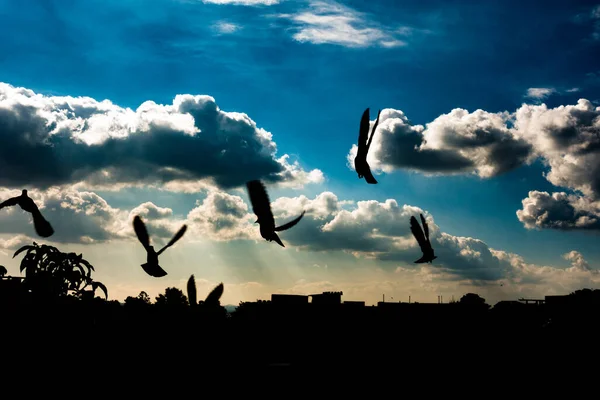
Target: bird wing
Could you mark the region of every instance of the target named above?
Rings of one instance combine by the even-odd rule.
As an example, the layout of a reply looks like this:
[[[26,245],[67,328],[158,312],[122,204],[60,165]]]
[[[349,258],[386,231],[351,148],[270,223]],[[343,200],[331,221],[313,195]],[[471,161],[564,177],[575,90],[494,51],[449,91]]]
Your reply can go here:
[[[425,236],[427,240],[428,242],[429,240],[429,232],[428,225],[423,215],[421,214],[420,213],[420,217],[423,227]]]
[[[368,139],[370,120],[369,108],[366,108],[362,115],[360,123],[359,135],[358,140],[358,150],[362,152],[362,151],[366,149]]]
[[[274,226],[275,225],[273,216],[270,205],[270,200],[264,184],[258,180],[253,180],[246,183],[247,188],[253,211],[258,218],[261,224],[270,225]]]
[[[18,204],[19,196],[15,197],[13,197],[8,199],[1,203],[0,204],[0,209],[7,207],[14,206]]]
[[[198,304],[197,299],[197,293],[194,275],[191,275],[187,283],[187,290],[189,303],[192,307]]]
[[[411,215],[410,222],[410,228],[421,249],[422,252],[425,252],[428,247],[426,238],[422,230],[415,217]]]
[[[224,287],[223,283],[221,283],[215,287],[208,295],[205,300],[205,303],[213,303],[218,304],[219,300],[221,297],[224,291]]]
[[[140,217],[136,215],[134,218],[133,223],[134,230],[136,234],[138,239],[147,251],[150,245],[150,241],[148,233],[146,227],[144,223]]]
[[[373,137],[378,125],[381,111],[380,109],[378,112],[377,118],[374,125],[372,130],[368,141],[366,144],[366,149],[368,153],[368,151],[371,145]]]
[[[277,231],[283,231],[288,229],[292,227],[298,223],[301,220],[305,213],[305,211],[303,211],[300,216],[299,216],[293,220],[283,225],[277,227],[276,226],[274,230]]]
[[[176,242],[183,237],[187,229],[187,225],[183,225],[180,229],[168,243],[162,249],[157,252],[157,256],[164,252],[167,248],[171,246]]]

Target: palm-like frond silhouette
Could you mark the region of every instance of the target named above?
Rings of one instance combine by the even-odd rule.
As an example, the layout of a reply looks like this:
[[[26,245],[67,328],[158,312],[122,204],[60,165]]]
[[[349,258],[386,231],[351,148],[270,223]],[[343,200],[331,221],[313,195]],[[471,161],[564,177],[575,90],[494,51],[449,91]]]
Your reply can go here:
[[[246,183],[247,189],[252,206],[253,211],[257,217],[256,223],[259,223],[261,236],[268,241],[276,241],[280,246],[285,247],[276,232],[283,231],[289,229],[295,225],[301,220],[305,213],[305,211],[302,212],[300,216],[285,224],[276,227],[270,204],[270,199],[263,183],[259,180],[253,180]]]
[[[423,263],[427,262],[431,263],[436,257],[430,241],[428,225],[425,219],[421,213],[420,218],[423,226],[423,230],[414,216],[411,216],[410,221],[410,228],[421,249],[423,256],[419,259],[414,262],[416,263]]]
[[[370,117],[369,108],[366,108],[362,115],[360,123],[359,135],[357,147],[358,147],[357,154],[354,161],[355,169],[360,179],[364,177],[368,184],[378,184],[377,180],[374,178],[367,160],[367,156],[372,142],[373,136],[378,126],[381,110],[379,110],[378,115],[369,138]]]
[[[157,252],[155,251],[153,246],[151,245],[147,229],[140,216],[136,215],[133,220],[133,225],[137,238],[144,247],[147,253],[147,262],[141,265],[145,272],[149,275],[155,277],[162,277],[167,275],[167,272],[158,264],[158,256],[184,236],[187,229],[187,225],[183,225],[170,241],[161,249]]]
[[[33,200],[27,195],[27,190],[23,189],[21,195],[6,200],[0,204],[0,209],[19,205],[22,210],[29,212],[32,216],[35,230],[38,235],[45,238],[54,235],[54,230],[50,223],[46,220]]]

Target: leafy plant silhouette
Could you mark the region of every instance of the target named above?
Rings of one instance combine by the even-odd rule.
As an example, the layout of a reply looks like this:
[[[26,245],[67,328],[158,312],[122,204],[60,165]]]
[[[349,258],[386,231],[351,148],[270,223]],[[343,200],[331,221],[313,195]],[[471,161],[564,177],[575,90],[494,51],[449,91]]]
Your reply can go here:
[[[95,293],[97,289],[101,289],[107,299],[108,293],[105,285],[91,278],[91,274],[94,268],[81,254],[71,253],[63,253],[55,247],[43,244],[39,245],[34,241],[32,245],[25,245],[14,253],[13,258],[25,251],[25,253],[20,265],[20,271],[25,274],[24,284],[27,289],[38,295],[56,297],[65,297],[69,295],[81,297],[87,292]],[[92,291],[85,291],[90,285]]]

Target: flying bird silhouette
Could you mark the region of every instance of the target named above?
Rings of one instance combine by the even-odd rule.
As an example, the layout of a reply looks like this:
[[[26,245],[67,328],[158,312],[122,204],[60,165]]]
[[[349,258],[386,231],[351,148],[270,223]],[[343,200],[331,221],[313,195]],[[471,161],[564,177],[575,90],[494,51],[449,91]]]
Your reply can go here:
[[[204,301],[204,304],[211,305],[220,305],[219,301],[224,291],[224,286],[222,282],[209,293]],[[197,291],[196,286],[195,279],[194,275],[191,275],[187,283],[187,287],[188,297],[190,305],[197,305]]]
[[[155,277],[163,277],[168,273],[161,268],[158,262],[158,256],[180,239],[183,236],[187,229],[187,225],[183,225],[180,229],[168,243],[162,249],[157,252],[155,251],[153,246],[151,246],[149,236],[145,224],[139,216],[135,216],[133,222],[133,226],[138,239],[144,247],[147,253],[147,262],[141,265],[145,272],[149,275]]]
[[[373,136],[378,125],[381,110],[379,110],[378,115],[369,138],[370,113],[369,115],[370,110],[368,107],[363,113],[361,118],[358,142],[358,150],[354,162],[355,170],[357,173],[360,180],[363,176],[368,184],[378,184],[377,180],[374,178],[367,160],[368,151],[372,142]]]
[[[437,258],[434,253],[429,237],[429,232],[428,225],[425,219],[421,213],[420,218],[423,226],[424,232],[421,228],[418,222],[414,216],[411,216],[410,221],[410,228],[420,247],[423,254],[423,256],[419,259],[413,262],[415,263],[425,263],[427,262],[432,263],[433,260]]]
[[[263,238],[270,242],[275,240],[280,246],[285,247],[276,232],[287,230],[297,224],[305,214],[305,211],[295,219],[283,225],[276,227],[275,224],[274,217],[271,210],[269,197],[265,187],[261,181],[257,180],[253,180],[246,183],[247,188],[253,211],[257,217],[256,223],[260,223],[260,233]]]
[[[197,293],[196,289],[195,278],[193,274],[192,274],[188,280],[187,285],[188,300],[190,305],[191,306],[195,306],[198,304],[197,301]]]
[[[223,283],[221,283],[218,285],[209,293],[204,301],[205,306],[206,305],[217,305],[215,306],[221,305],[219,301],[224,291],[224,287]]]
[[[38,235],[45,238],[54,234],[54,230],[49,222],[42,215],[34,201],[27,195],[27,190],[23,189],[20,196],[13,197],[1,203],[0,204],[0,209],[11,206],[19,205],[21,209],[31,214],[33,218],[34,227]]]

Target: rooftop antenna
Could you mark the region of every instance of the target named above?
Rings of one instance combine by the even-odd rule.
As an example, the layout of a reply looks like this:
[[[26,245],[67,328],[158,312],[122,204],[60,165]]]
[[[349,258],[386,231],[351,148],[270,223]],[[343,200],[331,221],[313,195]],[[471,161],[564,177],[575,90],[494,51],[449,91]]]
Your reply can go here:
[[[409,294],[409,305],[411,302],[411,297]]]

